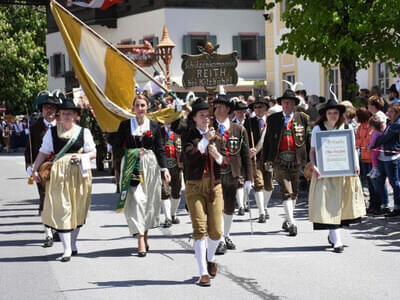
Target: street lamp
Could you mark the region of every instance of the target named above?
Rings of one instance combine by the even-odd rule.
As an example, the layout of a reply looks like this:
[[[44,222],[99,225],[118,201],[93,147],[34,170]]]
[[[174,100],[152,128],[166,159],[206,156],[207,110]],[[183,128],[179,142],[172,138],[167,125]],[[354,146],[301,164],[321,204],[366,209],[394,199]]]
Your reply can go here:
[[[162,38],[160,42],[157,46],[159,50],[159,54],[164,63],[166,67],[166,81],[168,89],[170,89],[170,83],[169,66],[171,62],[172,58],[172,49],[176,46],[170,38],[166,25],[164,25],[163,30]]]

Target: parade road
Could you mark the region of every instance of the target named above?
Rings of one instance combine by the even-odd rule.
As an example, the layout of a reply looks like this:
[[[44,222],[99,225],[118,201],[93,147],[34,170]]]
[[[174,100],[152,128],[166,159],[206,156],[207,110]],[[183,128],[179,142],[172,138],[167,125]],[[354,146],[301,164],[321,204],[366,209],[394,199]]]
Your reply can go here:
[[[43,248],[44,232],[38,212],[38,195],[35,185],[28,185],[22,154],[0,154],[0,299],[163,299],[364,299],[400,299],[400,218],[369,217],[364,223],[343,231],[344,253],[334,253],[327,243],[327,231],[314,231],[308,219],[306,191],[302,195],[295,212],[299,233],[297,237],[289,237],[281,229],[283,210],[279,200],[279,193],[275,191],[269,209],[271,217],[265,224],[257,223],[257,210],[253,207],[254,235],[250,234],[249,216],[235,216],[231,236],[238,249],[217,257],[219,271],[211,287],[199,287],[196,283],[198,279],[198,270],[192,247],[193,240],[189,240],[191,229],[190,219],[181,202],[179,213],[181,223],[168,229],[158,228],[150,231],[150,251],[145,258],[137,258],[137,241],[129,235],[124,215],[115,212],[117,198],[112,178],[105,173],[93,178],[93,196],[89,217],[78,238],[79,255],[64,263],[55,260],[62,252],[61,242],[55,242],[52,248]]]

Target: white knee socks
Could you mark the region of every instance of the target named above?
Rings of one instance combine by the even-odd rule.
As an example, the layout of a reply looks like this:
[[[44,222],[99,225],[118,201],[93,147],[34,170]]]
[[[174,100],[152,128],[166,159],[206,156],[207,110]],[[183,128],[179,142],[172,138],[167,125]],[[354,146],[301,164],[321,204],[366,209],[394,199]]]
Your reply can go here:
[[[267,209],[272,193],[272,191],[269,191],[263,190],[264,202],[264,208]]]
[[[176,216],[180,201],[180,198],[170,198],[172,199],[171,202],[171,214],[172,216]]]
[[[71,234],[71,247],[72,251],[76,251],[78,250],[77,247],[77,243],[76,245],[78,235],[79,235],[80,228],[77,228],[73,230]]]
[[[236,192],[236,200],[239,208],[244,208],[244,188],[238,188]]]
[[[165,217],[165,219],[167,219],[171,220],[171,201],[169,197],[168,199],[162,200],[161,201],[162,207]]]
[[[224,213],[223,213],[224,235],[224,237],[229,237],[230,232],[232,223],[233,221],[233,215],[228,215]]]
[[[71,246],[71,232],[59,232],[60,239],[63,245],[64,251],[63,256],[68,257],[69,255],[70,257],[72,253]]]
[[[263,191],[257,191],[259,192],[255,192],[255,197],[257,205],[259,212],[259,214],[264,214],[264,195]]]
[[[289,223],[291,225],[295,223],[294,221],[294,217],[293,212],[294,211],[293,200],[290,199],[288,200],[283,201],[283,204],[286,216],[286,219]]]
[[[52,240],[53,236],[52,229],[48,227],[44,226],[45,232],[45,238],[50,237]]]
[[[197,262],[198,264],[199,272],[200,276],[208,274],[207,270],[206,255],[206,243],[205,239],[200,239],[202,240],[195,240],[194,244],[194,248]],[[217,240],[217,244],[218,246],[218,242]],[[215,254],[215,249],[214,252]]]
[[[341,239],[341,229],[339,228],[335,229],[330,229],[329,232],[329,236],[330,240],[334,245],[335,248],[343,245]]]
[[[208,237],[207,238],[207,245],[208,243],[207,250],[207,261],[212,262],[214,262],[215,258],[215,253],[219,243],[219,240],[213,240]]]

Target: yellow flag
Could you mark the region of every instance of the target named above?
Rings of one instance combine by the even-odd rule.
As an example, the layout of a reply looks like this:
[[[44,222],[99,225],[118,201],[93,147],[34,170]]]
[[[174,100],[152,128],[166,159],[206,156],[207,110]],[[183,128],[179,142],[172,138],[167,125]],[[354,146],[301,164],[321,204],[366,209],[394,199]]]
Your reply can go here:
[[[135,92],[135,81],[134,77],[137,69],[135,65],[97,34],[96,34],[81,22],[68,11],[55,1],[51,1],[50,8],[62,36],[70,58],[79,81],[95,113],[98,122],[103,132],[116,132],[121,121],[133,117],[131,110],[131,106]],[[148,116],[150,119],[169,122],[177,118],[179,114],[170,109],[166,109]]]

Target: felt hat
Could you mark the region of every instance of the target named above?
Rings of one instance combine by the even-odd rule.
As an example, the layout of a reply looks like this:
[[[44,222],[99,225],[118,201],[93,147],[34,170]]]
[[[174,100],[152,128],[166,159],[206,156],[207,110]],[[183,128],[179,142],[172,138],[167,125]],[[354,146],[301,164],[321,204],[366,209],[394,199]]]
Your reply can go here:
[[[300,103],[300,99],[298,98],[293,90],[289,89],[288,89],[286,90],[285,90],[282,96],[277,99],[278,104],[281,105],[281,101],[284,99],[290,99],[294,100],[296,105],[298,105]]]

